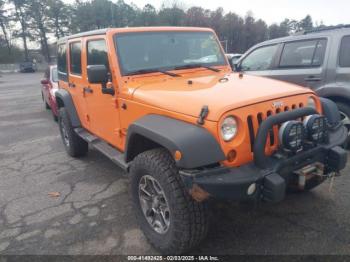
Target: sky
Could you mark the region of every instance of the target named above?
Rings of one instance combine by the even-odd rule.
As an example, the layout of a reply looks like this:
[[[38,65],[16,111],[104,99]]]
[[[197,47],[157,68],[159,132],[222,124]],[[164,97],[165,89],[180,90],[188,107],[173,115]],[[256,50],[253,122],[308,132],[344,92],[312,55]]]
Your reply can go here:
[[[218,7],[222,7],[226,13],[231,11],[243,16],[249,11],[253,12],[255,18],[262,18],[267,24],[278,23],[287,18],[298,20],[304,18],[307,14],[311,15],[314,21],[320,23],[321,21],[326,25],[350,24],[350,0],[230,0],[178,0],[184,8],[188,8],[192,6],[200,6],[206,9],[214,10]],[[164,2],[167,5],[173,2],[172,0],[124,0],[127,4],[133,3],[142,8],[145,4],[149,3],[159,9]],[[68,3],[73,3],[75,0],[63,0]],[[112,0],[113,2],[117,2],[117,0]]]

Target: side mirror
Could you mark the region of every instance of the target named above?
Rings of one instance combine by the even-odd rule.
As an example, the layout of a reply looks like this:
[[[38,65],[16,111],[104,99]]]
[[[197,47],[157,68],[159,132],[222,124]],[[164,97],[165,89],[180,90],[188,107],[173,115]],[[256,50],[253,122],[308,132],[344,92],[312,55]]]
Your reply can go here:
[[[50,83],[49,82],[48,79],[42,79],[41,82],[42,85],[46,85]]]
[[[107,78],[108,72],[108,71],[105,65],[90,65],[86,67],[88,68],[87,69],[88,81],[93,84],[103,84],[107,83],[108,77]]]
[[[89,83],[96,84],[101,84],[102,88],[101,92],[104,94],[114,95],[115,91],[113,87],[107,87],[107,83],[109,80],[109,72],[106,67],[105,65],[90,65],[88,66],[87,67],[87,71],[88,79]]]
[[[232,64],[232,68],[234,72],[240,72],[241,71],[241,67],[240,67],[239,63],[235,62]]]

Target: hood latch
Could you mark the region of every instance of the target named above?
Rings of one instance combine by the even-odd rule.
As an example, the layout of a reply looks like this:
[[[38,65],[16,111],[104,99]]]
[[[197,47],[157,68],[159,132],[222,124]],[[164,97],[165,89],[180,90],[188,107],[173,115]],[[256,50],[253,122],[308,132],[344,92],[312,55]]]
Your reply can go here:
[[[197,122],[199,125],[203,125],[204,123],[205,118],[206,118],[209,112],[209,110],[208,106],[204,105],[201,110],[198,118]]]

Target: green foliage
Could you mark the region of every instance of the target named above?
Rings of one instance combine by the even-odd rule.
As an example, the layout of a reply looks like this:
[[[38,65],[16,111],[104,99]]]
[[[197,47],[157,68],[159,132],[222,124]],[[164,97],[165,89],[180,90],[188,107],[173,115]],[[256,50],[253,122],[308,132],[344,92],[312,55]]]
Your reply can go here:
[[[11,51],[11,53],[9,53],[7,48],[5,44],[2,42],[4,41],[1,37],[0,39],[0,63],[2,64],[6,64],[17,63],[23,61],[24,57],[24,53],[22,49],[21,49],[16,46],[12,46]]]
[[[2,52],[11,52],[11,37],[20,38],[25,43],[29,40],[40,43],[42,52],[48,61],[50,58],[50,49],[47,42],[53,37],[58,38],[74,33],[109,27],[156,26],[187,26],[210,27],[214,29],[218,35],[227,45],[228,52],[243,52],[256,43],[269,39],[286,36],[293,33],[314,28],[312,18],[308,15],[300,21],[286,19],[279,24],[273,24],[269,26],[261,19],[256,20],[250,12],[244,18],[232,12],[224,13],[223,7],[212,11],[195,5],[185,10],[175,3],[171,6],[162,6],[158,11],[150,3],[141,8],[132,4],[128,4],[121,0],[77,0],[72,4],[67,4],[62,0],[0,0],[0,26],[1,48]],[[3,10],[5,4],[12,6],[13,11],[7,12]],[[26,44],[24,53],[28,55]]]
[[[56,38],[59,38],[64,36],[68,34],[71,30],[71,19],[73,12],[73,10],[71,6],[67,5],[61,0],[49,0],[47,1],[48,7],[47,14],[49,22],[49,27],[53,32]]]
[[[297,29],[307,31],[313,29],[313,23],[312,19],[310,15],[308,15],[298,23],[298,27],[300,27]]]

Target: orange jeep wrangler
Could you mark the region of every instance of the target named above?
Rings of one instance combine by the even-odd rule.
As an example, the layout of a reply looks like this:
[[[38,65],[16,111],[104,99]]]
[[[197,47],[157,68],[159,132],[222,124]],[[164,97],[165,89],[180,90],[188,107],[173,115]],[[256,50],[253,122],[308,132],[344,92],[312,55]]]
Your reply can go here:
[[[163,253],[182,253],[198,244],[205,237],[208,227],[208,198],[244,201],[248,200],[277,202],[283,200],[288,188],[308,191],[345,168],[347,155],[341,146],[347,138],[347,130],[341,123],[337,106],[330,100],[319,98],[310,90],[279,81],[232,72],[214,31],[206,28],[149,27],[144,28],[116,28],[99,30],[68,36],[58,41],[58,61],[59,89],[56,94],[57,103],[59,107],[59,126],[64,145],[69,155],[77,158],[87,153],[89,144],[107,156],[130,175],[130,190],[135,211],[141,228],[150,242]]]

